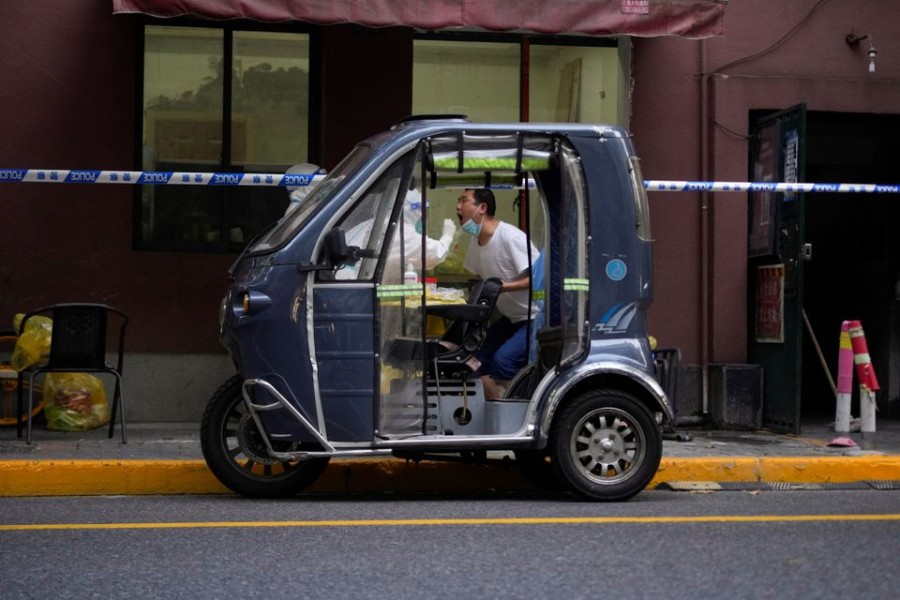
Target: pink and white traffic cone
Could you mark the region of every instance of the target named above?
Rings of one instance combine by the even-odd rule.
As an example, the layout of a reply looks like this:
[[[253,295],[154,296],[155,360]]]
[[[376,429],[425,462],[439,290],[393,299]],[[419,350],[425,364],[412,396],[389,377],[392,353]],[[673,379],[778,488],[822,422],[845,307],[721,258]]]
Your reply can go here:
[[[836,415],[834,429],[837,436],[828,444],[832,446],[856,446],[855,442],[849,437],[851,412],[851,400],[852,392],[854,355],[850,335],[850,321],[843,321],[841,328],[839,346],[838,369],[836,391]]]
[[[860,412],[862,445],[863,449],[874,449],[875,443],[876,420],[875,415],[877,408],[875,396],[875,392],[880,389],[870,357],[863,329],[860,321],[851,321],[849,332],[854,355],[854,361],[859,382],[860,396]]]

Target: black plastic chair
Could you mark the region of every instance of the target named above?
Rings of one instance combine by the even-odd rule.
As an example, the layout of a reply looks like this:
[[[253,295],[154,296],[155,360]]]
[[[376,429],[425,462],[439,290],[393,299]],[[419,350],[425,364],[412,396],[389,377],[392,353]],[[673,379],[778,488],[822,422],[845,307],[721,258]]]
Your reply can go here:
[[[677,413],[676,403],[677,399],[677,386],[680,369],[681,353],[680,348],[660,348],[652,351],[656,378],[665,392],[672,407],[673,411]],[[666,426],[663,432],[664,439],[679,441],[691,441],[692,435],[677,431],[674,427],[674,421]]]
[[[52,318],[52,330],[49,357],[47,363],[33,366],[19,372],[17,406],[17,436],[22,437],[23,383],[25,375],[29,376],[26,444],[31,442],[34,380],[39,373],[62,372],[107,373],[115,377],[116,384],[111,407],[108,438],[113,438],[116,415],[119,414],[122,443],[127,443],[122,386],[122,376],[125,330],[129,319],[121,310],[102,304],[80,303],[69,303],[42,307],[24,315],[20,325],[20,331],[25,331],[26,322],[33,316],[44,315]],[[117,361],[115,367],[106,362],[108,321],[110,313],[116,317],[118,338]]]

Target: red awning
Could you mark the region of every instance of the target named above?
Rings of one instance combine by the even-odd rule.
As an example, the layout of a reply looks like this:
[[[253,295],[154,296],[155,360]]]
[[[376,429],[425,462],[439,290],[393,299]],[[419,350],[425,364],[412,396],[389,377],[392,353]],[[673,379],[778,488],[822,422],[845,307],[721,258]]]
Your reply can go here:
[[[652,37],[669,35],[696,38],[722,35],[725,7],[729,0],[517,0],[492,1],[478,0],[113,0],[113,12],[118,13],[141,13],[157,17],[171,17],[193,15],[213,19],[231,19],[244,18],[267,22],[298,21],[323,25],[336,24],[356,24],[373,27],[406,26],[427,30],[468,29],[504,32],[528,32],[542,34],[626,35]]]

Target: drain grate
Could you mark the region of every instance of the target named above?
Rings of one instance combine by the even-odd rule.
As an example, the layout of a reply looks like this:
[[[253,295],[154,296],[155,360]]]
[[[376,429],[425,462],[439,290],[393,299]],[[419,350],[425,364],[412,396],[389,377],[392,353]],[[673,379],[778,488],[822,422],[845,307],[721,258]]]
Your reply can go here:
[[[672,481],[659,483],[655,489],[665,491],[684,491],[688,492],[709,491],[780,491],[845,490],[900,490],[900,481],[883,480],[865,481],[834,483],[833,482],[819,483],[795,482],[758,482],[750,481],[742,482],[728,481],[724,482],[706,481]]]

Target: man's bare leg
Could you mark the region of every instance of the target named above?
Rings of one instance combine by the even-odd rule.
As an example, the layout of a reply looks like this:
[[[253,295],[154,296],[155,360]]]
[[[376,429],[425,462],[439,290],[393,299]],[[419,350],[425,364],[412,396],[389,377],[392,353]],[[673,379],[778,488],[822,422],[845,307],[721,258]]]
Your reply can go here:
[[[490,400],[495,399],[499,399],[499,389],[495,381],[491,377],[487,375],[482,375],[481,379],[483,383],[485,398]]]

